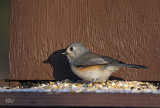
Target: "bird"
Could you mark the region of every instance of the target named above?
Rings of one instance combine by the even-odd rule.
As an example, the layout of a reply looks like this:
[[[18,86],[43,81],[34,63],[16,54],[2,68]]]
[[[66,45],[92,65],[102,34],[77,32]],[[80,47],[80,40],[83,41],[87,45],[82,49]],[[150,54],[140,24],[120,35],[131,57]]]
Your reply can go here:
[[[61,54],[65,54],[67,57],[69,61],[71,69],[75,75],[76,75],[81,78],[81,79],[86,81],[90,83],[86,84],[86,86],[87,86],[92,83],[97,82],[105,82],[110,77],[112,73],[117,71],[118,69],[122,67],[127,68],[147,69],[149,68],[149,67],[141,65],[132,64],[128,64],[116,59],[114,59],[110,57],[101,55],[91,52],[79,42],[74,42],[67,46],[67,47],[63,53]]]

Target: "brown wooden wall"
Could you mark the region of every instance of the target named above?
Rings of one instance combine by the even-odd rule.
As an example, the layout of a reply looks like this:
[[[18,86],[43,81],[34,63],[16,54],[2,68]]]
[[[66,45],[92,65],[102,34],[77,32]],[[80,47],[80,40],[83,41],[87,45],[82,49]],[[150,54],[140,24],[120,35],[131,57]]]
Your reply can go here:
[[[116,73],[113,74],[113,76],[127,80],[159,81],[160,81],[160,0],[10,0],[10,79],[15,80],[41,80],[64,79],[68,78],[75,79],[75,77],[72,73],[67,62],[66,57],[60,54],[67,45],[73,42],[78,41],[82,42],[91,51],[100,54],[109,56],[118,59],[127,63],[137,64],[149,66],[151,68],[146,70],[130,69],[121,69]],[[53,55],[49,58],[51,65],[43,63],[42,62],[48,58],[51,54]],[[52,65],[54,68],[52,69]]]

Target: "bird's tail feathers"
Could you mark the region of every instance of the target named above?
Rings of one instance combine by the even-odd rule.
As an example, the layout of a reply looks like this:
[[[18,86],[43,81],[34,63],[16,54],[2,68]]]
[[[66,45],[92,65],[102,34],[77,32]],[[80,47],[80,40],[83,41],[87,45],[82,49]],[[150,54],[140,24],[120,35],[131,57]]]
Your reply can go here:
[[[148,69],[149,67],[141,65],[131,64],[126,64],[122,62],[121,63],[111,64],[109,65],[112,66],[116,66],[120,67],[131,68],[144,69]]]
[[[129,68],[133,68],[142,69],[148,69],[149,67],[141,65],[130,64],[120,63],[122,64],[118,64],[118,66]]]

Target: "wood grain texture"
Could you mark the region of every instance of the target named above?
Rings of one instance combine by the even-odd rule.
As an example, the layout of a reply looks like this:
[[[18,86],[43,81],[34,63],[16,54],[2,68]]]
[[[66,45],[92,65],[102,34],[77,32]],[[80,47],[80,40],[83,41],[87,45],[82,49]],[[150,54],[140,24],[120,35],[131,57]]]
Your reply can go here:
[[[59,107],[57,106],[65,107],[63,106],[82,107],[121,107],[142,108],[159,108],[160,106],[160,95],[158,94],[153,94],[149,93],[145,94],[139,93],[140,94],[128,93],[57,93],[31,92],[7,92],[9,93],[3,92],[5,93],[0,93],[0,106],[4,106],[2,107],[9,106],[33,106],[52,106]],[[5,101],[8,99],[13,100],[13,102],[9,102]]]
[[[160,81],[160,66],[160,47],[160,0],[10,0],[10,79],[15,80],[43,80],[62,79],[69,78],[68,75],[72,73],[67,62],[66,58],[61,56],[61,49],[66,48],[67,45],[73,42],[78,41],[82,42],[91,51],[99,54],[106,55],[119,60],[129,63],[149,66],[151,68],[146,70],[139,69],[122,69],[117,72],[113,74],[113,76],[127,80],[156,81]],[[53,71],[51,66],[48,64],[41,63],[45,60],[51,55],[52,54],[52,61],[54,66]],[[69,76],[74,79],[75,78],[74,74]]]

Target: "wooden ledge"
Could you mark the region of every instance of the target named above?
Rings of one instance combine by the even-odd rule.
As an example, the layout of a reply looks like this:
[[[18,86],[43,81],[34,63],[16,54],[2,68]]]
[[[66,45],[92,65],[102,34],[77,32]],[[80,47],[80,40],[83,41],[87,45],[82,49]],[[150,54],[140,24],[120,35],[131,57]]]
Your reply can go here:
[[[133,94],[115,93],[47,93],[29,92],[12,92],[8,93],[4,92],[5,93],[0,93],[0,106],[97,106],[102,107],[106,106],[119,107],[160,107],[160,94]]]

